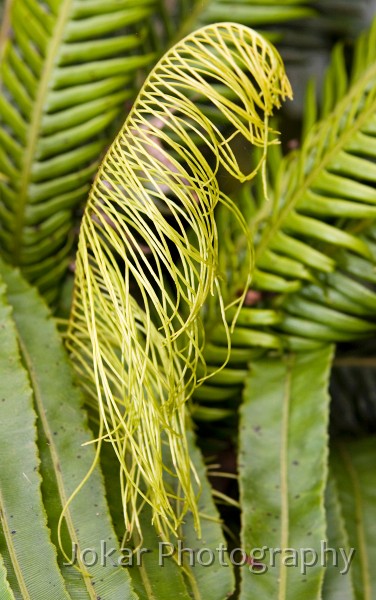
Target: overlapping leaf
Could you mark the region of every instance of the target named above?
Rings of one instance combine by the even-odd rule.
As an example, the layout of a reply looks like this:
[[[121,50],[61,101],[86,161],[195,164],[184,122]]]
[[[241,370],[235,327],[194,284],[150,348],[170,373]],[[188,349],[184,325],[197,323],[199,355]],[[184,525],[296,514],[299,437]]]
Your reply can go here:
[[[280,356],[253,362],[247,380],[240,414],[239,469],[240,496],[242,508],[242,548],[259,566],[251,564],[243,567],[240,598],[250,600],[264,598],[319,600],[324,571],[320,563],[321,542],[325,539],[324,495],[327,475],[328,410],[329,396],[327,391],[333,348],[326,347],[319,350],[287,356]],[[304,565],[303,551],[310,549],[306,556],[310,567]],[[311,560],[316,555],[317,561]]]
[[[342,513],[337,487],[333,477],[329,477],[326,493],[327,538],[327,545],[328,551],[323,558],[326,565],[322,594],[323,600],[353,600],[355,599],[352,579],[350,569],[352,569],[351,561],[353,560],[356,549],[349,547],[349,541]]]
[[[359,600],[370,600],[375,596],[376,582],[374,566],[376,544],[375,540],[376,532],[374,513],[376,498],[376,492],[375,471],[372,467],[376,456],[376,445],[374,437],[357,440],[343,440],[334,446],[331,457],[332,475],[336,485],[339,505],[344,526],[348,539],[349,546],[355,550],[348,576],[350,578],[349,587],[354,589],[354,599]]]
[[[5,408],[9,404],[8,413],[2,408],[2,446],[1,479],[2,515],[6,546],[4,550],[17,592],[21,590],[22,598],[40,600],[44,598],[89,598],[93,600],[100,596],[114,600],[135,599],[128,573],[117,564],[121,552],[109,518],[101,476],[96,467],[92,473],[89,481],[69,503],[70,498],[95,464],[95,452],[92,445],[81,447],[91,439],[82,405],[81,394],[75,385],[62,342],[48,310],[35,291],[15,272],[1,262],[1,273],[7,284],[7,298],[13,308],[14,322],[11,333],[2,344],[2,370],[1,385]],[[64,507],[66,527],[61,531],[66,557],[61,554],[58,537],[58,522]],[[61,563],[71,557],[76,547],[80,573]],[[13,355],[12,344],[16,347],[18,341],[27,374]],[[38,439],[42,464],[39,463],[35,443],[37,414],[39,418]],[[41,497],[37,498],[40,483],[39,470],[43,477],[43,506]],[[116,548],[109,558],[105,556],[112,548]],[[32,402],[32,394],[35,401],[35,411]],[[51,533],[46,525],[47,518]]]
[[[2,531],[1,553],[6,556],[7,566],[16,587],[16,592],[26,600],[47,598],[55,595],[64,600],[69,598],[63,579],[57,564],[56,551],[51,542],[40,490],[39,460],[36,443],[36,417],[32,402],[32,392],[26,371],[22,365],[17,340],[15,326],[11,316],[11,309],[6,299],[4,283],[1,279],[1,307],[0,348],[2,417],[0,422],[1,430],[0,440],[2,458],[0,472],[0,511]],[[10,597],[9,584],[2,582],[3,588]],[[38,544],[38,552],[32,553],[33,544]],[[48,578],[41,577],[48,571]],[[2,577],[6,573],[2,566]]]

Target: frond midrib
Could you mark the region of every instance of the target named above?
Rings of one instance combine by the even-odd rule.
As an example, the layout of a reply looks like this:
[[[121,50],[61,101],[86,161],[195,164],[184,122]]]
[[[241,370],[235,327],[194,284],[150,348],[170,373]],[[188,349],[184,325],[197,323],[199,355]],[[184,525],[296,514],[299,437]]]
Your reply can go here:
[[[23,246],[22,239],[24,230],[25,214],[28,198],[28,190],[32,168],[40,133],[42,116],[46,97],[49,91],[49,86],[57,55],[60,48],[66,22],[72,6],[72,0],[64,0],[58,15],[50,41],[48,45],[38,90],[30,123],[28,128],[27,143],[24,153],[24,159],[21,174],[21,184],[18,195],[17,201],[15,225],[13,240],[14,245],[13,250],[14,262],[19,263]]]
[[[288,470],[287,466],[288,460],[288,437],[289,421],[290,403],[292,384],[292,370],[294,359],[293,355],[288,362],[286,379],[283,392],[283,404],[281,430],[280,453],[281,457],[280,472],[281,516],[281,547],[283,551],[288,547],[289,537],[289,491]],[[278,600],[286,600],[287,596],[287,575],[286,566],[282,560],[281,562],[279,574],[280,583],[278,596]]]
[[[344,147],[346,143],[376,111],[376,97],[369,107],[361,112],[357,117],[352,126],[341,133],[336,143],[324,156],[316,166],[300,184],[298,188],[270,225],[265,231],[258,245],[255,250],[256,267],[257,261],[268,247],[271,241],[275,236],[282,229],[284,221],[290,213],[296,206],[301,198],[309,188],[317,176],[340,150]],[[337,106],[336,111],[337,114],[343,114],[342,107],[347,106],[356,95],[359,94],[359,90],[365,87],[365,83],[369,80],[376,77],[376,63],[366,71],[364,75]]]

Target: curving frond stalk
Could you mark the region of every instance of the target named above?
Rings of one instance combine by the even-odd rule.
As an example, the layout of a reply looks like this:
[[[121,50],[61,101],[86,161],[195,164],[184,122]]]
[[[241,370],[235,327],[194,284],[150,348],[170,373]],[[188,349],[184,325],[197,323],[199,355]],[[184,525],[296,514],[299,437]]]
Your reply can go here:
[[[267,146],[271,142],[268,121],[273,109],[291,92],[281,61],[275,50],[256,33],[242,26],[229,23],[206,27],[186,38],[164,56],[149,76],[128,118],[105,158],[92,188],[82,224],[78,250],[74,300],[68,335],[68,344],[80,375],[98,403],[100,416],[105,429],[103,439],[110,440],[119,459],[125,519],[128,530],[139,529],[138,513],[144,501],[151,504],[155,523],[162,533],[175,532],[188,510],[193,511],[195,526],[200,527],[193,481],[195,475],[188,451],[185,432],[185,404],[197,383],[196,366],[203,363],[199,315],[208,294],[216,294],[224,319],[226,287],[226,276],[218,267],[218,237],[214,212],[217,203],[223,203],[239,222],[248,241],[247,274],[248,279],[252,261],[249,236],[237,207],[220,192],[216,176],[220,166],[241,181],[250,179],[264,163]],[[234,137],[263,149],[258,168],[242,172],[231,146]],[[171,461],[180,492],[173,494],[165,482],[165,452]],[[225,126],[220,128],[199,109],[203,99],[221,116]],[[236,101],[228,98],[226,90],[236,93]]]
[[[133,95],[135,70],[151,61],[151,56],[143,54],[144,22],[154,8],[154,0],[141,0],[136,7],[127,0],[103,2],[78,0],[18,0],[10,4],[4,22],[9,18],[9,37],[2,48],[0,114],[0,171],[5,177],[0,180],[0,246],[3,257],[21,267],[23,272],[51,301],[56,295],[56,287],[65,271],[72,242],[73,212],[85,199],[102,153],[108,142],[109,128],[123,108],[125,101]]]

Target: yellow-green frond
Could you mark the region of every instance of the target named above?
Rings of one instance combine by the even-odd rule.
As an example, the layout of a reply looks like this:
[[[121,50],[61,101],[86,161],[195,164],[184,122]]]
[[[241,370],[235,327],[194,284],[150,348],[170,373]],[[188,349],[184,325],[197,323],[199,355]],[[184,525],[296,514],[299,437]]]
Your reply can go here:
[[[196,475],[191,462],[185,435],[186,403],[197,384],[196,373],[198,364],[204,365],[199,327],[200,311],[209,295],[217,295],[225,324],[225,304],[226,274],[219,269],[215,206],[222,201],[237,217],[247,236],[245,225],[236,206],[221,193],[216,176],[220,166],[241,181],[252,178],[264,162],[267,145],[278,140],[267,124],[272,111],[291,91],[280,57],[262,37],[244,26],[223,23],[204,28],[187,37],[164,56],[149,76],[128,118],[105,158],[95,180],[82,223],[76,267],[75,294],[68,335],[68,344],[83,381],[98,403],[105,439],[111,442],[119,459],[125,518],[128,531],[139,528],[138,514],[146,500],[152,507],[155,524],[164,535],[176,531],[188,510],[192,511],[198,528]],[[231,142],[236,137],[264,149],[258,168],[244,172],[240,167]],[[251,242],[248,238],[249,276],[252,268]],[[166,462],[173,462],[174,472],[165,468]],[[171,474],[177,486],[170,488]],[[222,119],[211,118],[213,111]]]

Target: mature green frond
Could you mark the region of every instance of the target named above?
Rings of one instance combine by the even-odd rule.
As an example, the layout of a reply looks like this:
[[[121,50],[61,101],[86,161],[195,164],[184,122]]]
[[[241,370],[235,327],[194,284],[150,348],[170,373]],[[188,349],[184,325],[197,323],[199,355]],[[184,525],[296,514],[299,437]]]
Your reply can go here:
[[[105,427],[104,438],[112,442],[120,463],[125,519],[130,532],[139,527],[138,514],[143,501],[151,503],[155,524],[167,535],[168,529],[175,531],[189,509],[194,512],[196,528],[199,522],[192,480],[192,467],[185,436],[185,402],[196,385],[196,367],[202,360],[199,314],[207,295],[216,293],[224,315],[223,297],[227,284],[225,275],[219,272],[217,261],[218,238],[214,213],[215,206],[222,201],[239,220],[245,234],[249,237],[235,205],[220,192],[216,176],[220,165],[239,180],[251,179],[264,162],[269,136],[268,119],[273,109],[290,91],[279,56],[257,33],[236,24],[222,24],[203,29],[188,37],[166,54],[149,76],[123,128],[107,154],[96,179],[82,223],[77,260],[75,294],[69,330],[69,345],[82,379],[88,381]],[[242,173],[231,147],[231,141],[236,137],[262,148],[263,152],[258,168]],[[180,513],[176,515],[164,483],[164,463],[161,450],[167,445],[179,484]],[[217,127],[200,109],[201,99],[209,101],[217,114],[222,114],[228,130]],[[203,140],[200,149],[190,137],[191,133]],[[226,90],[237,93],[237,102],[227,98]],[[251,269],[248,238],[247,277]],[[165,285],[166,277],[171,283],[171,293]],[[190,238],[186,231],[188,226],[193,230]]]
[[[319,599],[324,571],[318,560],[304,571],[302,551],[308,548],[319,555],[322,541],[325,537],[324,496],[327,472],[327,437],[329,396],[327,391],[333,348],[328,346],[319,350],[286,356],[281,356],[253,362],[246,382],[240,414],[239,441],[239,480],[242,511],[242,547],[260,566],[243,567],[240,599],[259,598],[276,598],[283,600]],[[258,569],[264,570],[263,574],[257,574]]]
[[[326,92],[330,97],[326,104],[332,111],[308,132],[301,150],[283,158],[274,150],[269,170],[273,187],[273,203],[263,200],[256,186],[258,213],[242,212],[259,239],[256,243],[255,271],[251,293],[256,297],[250,303],[256,306],[242,309],[237,324],[242,326],[233,339],[233,351],[239,346],[239,360],[234,360],[238,367],[245,367],[247,354],[252,347],[276,348],[285,343],[296,350],[316,346],[320,343],[349,340],[368,336],[375,328],[376,295],[368,284],[374,283],[375,245],[372,230],[363,235],[359,234],[376,217],[376,130],[375,119],[376,103],[375,22],[366,38],[368,50],[361,61],[359,49],[365,47],[364,37],[358,42],[352,84],[340,84],[345,75],[338,74],[343,66],[337,49],[334,54],[332,76],[327,78]],[[223,344],[223,332],[220,327],[209,340],[214,365],[219,363],[214,354]],[[261,329],[254,327],[258,317],[258,307],[278,311]],[[210,387],[214,381],[209,381],[205,389],[200,390],[201,397],[215,393]],[[228,396],[235,391],[230,389],[231,381],[224,372],[222,376],[227,383]]]
[[[306,154],[303,146],[302,154],[309,165],[308,184],[300,178],[303,191],[297,207],[296,214],[303,224],[302,213],[312,230],[300,230],[300,241],[310,236],[320,239],[315,233],[315,219],[322,218],[322,241],[327,243],[323,248],[336,268],[327,274],[315,274],[316,281],[304,285],[299,293],[284,299],[283,307],[286,312],[281,328],[285,333],[321,340],[344,341],[369,335],[375,328],[376,293],[371,289],[376,280],[374,273],[376,259],[373,222],[375,217],[376,187],[376,124],[374,116],[376,107],[376,19],[369,32],[361,36],[355,48],[352,72],[347,79],[343,49],[338,46],[334,52],[332,64],[327,74],[321,113],[323,120],[312,132],[324,130],[324,137],[316,136],[317,143],[330,154],[328,162],[312,176],[315,163],[314,151]],[[327,127],[340,119],[345,127],[338,136],[335,127],[330,133]],[[312,131],[307,137],[305,144],[309,146]]]
[[[275,211],[266,226],[256,250],[257,272],[255,276],[255,284],[258,289],[279,292],[287,292],[300,288],[302,282],[314,279],[312,272],[330,273],[334,270],[335,262],[331,257],[334,247],[345,248],[367,259],[373,258],[369,248],[359,237],[335,224],[335,218],[358,220],[374,219],[376,212],[376,191],[374,185],[376,179],[375,154],[372,150],[374,115],[376,104],[376,70],[373,65],[365,74],[364,78],[352,89],[331,115],[309,134],[301,151],[296,155],[285,160],[281,166],[280,178],[274,191]],[[358,134],[368,136],[370,144],[360,157],[354,146]],[[318,243],[326,245],[318,248]]]
[[[0,271],[7,285],[6,295],[13,311],[15,325],[13,335],[17,335],[23,362],[28,372],[35,403],[36,414],[31,403],[29,408],[24,405],[14,379],[11,392],[16,395],[8,416],[3,408],[1,441],[3,445],[0,472],[2,479],[0,489],[6,505],[2,506],[10,565],[14,569],[24,598],[88,598],[96,600],[99,596],[113,600],[136,600],[128,573],[115,564],[121,554],[110,520],[103,485],[98,467],[94,467],[97,457],[92,445],[81,446],[92,440],[82,408],[83,399],[73,380],[71,369],[59,334],[48,310],[37,294],[14,270],[0,262]],[[44,509],[46,510],[53,543],[53,559],[58,549],[59,566],[64,577],[68,594],[60,590],[55,572],[61,577],[60,571],[52,566],[43,542]],[[14,377],[19,376],[19,367],[16,372],[9,339],[1,347],[4,354],[2,362],[2,393],[6,393],[7,375],[4,368],[9,364]],[[41,463],[29,452],[36,432],[25,425],[28,419],[36,420],[38,414],[38,441]],[[39,470],[43,478],[42,490],[44,507],[41,516],[33,490]],[[65,525],[62,530],[65,557],[60,553],[58,527],[63,508]],[[63,561],[71,559],[73,546],[77,552],[77,565],[82,574],[71,567],[63,566]],[[72,497],[91,471],[90,480]],[[101,555],[115,547],[110,559]],[[30,552],[34,545],[38,547],[38,552]],[[8,499],[12,497],[12,505],[8,505]],[[9,403],[6,395],[4,406]]]
[[[25,275],[51,300],[56,294],[56,286],[65,271],[72,242],[73,211],[87,196],[90,181],[97,168],[100,157],[108,141],[108,129],[123,107],[126,99],[132,96],[136,69],[150,61],[150,55],[143,55],[144,21],[154,8],[154,0],[141,0],[135,5],[126,0],[104,2],[77,0],[18,0],[10,4],[10,37],[5,46],[1,64],[0,133],[0,170],[8,179],[0,181],[0,246],[3,256],[14,264],[20,265]]]
[[[332,65],[329,70],[326,82],[322,114],[325,118],[310,129],[301,150],[286,157],[280,164],[279,175],[274,187],[274,202],[269,219],[257,245],[258,287],[270,291],[290,291],[295,286],[300,287],[302,281],[312,280],[317,271],[324,273],[334,271],[334,262],[331,256],[336,247],[343,247],[368,259],[372,258],[368,246],[347,230],[348,221],[374,219],[376,196],[375,188],[376,172],[374,163],[376,154],[374,117],[376,88],[375,52],[376,20],[366,39],[370,50],[364,54],[362,62],[359,57],[363,36],[357,44],[351,86],[347,82],[342,49],[338,47],[334,52]],[[294,260],[301,264],[283,262],[282,258]]]
[[[342,516],[350,547],[355,549],[354,555],[348,577],[351,577],[356,600],[371,600],[375,597],[376,583],[376,576],[374,566],[376,558],[376,527],[374,515],[374,510],[376,503],[376,471],[370,466],[375,464],[376,454],[376,441],[374,437],[357,440],[344,440],[335,445],[331,455],[331,471],[338,491],[338,495]]]

